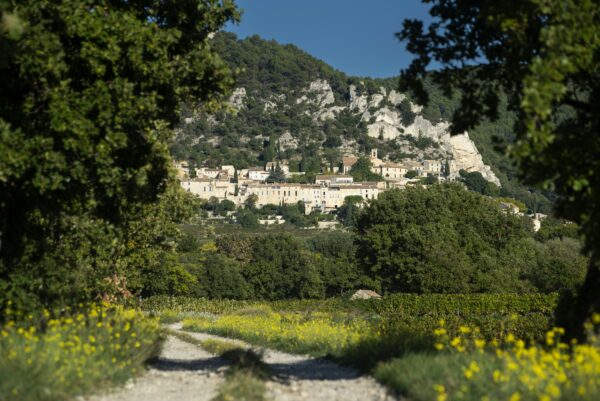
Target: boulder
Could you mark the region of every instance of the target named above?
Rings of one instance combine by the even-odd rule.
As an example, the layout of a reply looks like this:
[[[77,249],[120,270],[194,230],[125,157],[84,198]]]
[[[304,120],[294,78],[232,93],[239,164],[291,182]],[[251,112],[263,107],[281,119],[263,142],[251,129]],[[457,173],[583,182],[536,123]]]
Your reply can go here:
[[[352,300],[369,299],[380,299],[383,297],[382,296],[375,292],[371,290],[367,290],[363,289],[357,291],[352,295],[350,299]]]

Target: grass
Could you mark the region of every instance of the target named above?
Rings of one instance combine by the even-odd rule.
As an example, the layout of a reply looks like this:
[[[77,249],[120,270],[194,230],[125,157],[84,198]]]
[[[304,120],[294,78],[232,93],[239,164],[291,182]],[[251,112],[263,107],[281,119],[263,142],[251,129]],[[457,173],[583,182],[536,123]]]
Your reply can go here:
[[[171,310],[163,310],[165,311],[161,311],[158,315],[159,321],[162,324],[171,324],[176,323],[182,320],[182,318],[181,314],[175,311]]]
[[[217,396],[212,400],[216,401],[262,401],[266,400],[266,389],[264,381],[249,373],[241,372],[237,372],[232,374],[219,389]]]
[[[244,348],[239,344],[235,342],[217,339],[208,339],[200,342],[202,348],[208,352],[217,355],[221,356],[226,353],[233,350]]]
[[[243,339],[252,343],[296,353],[308,353],[315,356],[328,356],[373,374],[380,382],[412,401],[447,400],[470,401],[493,400],[528,401],[600,400],[600,336],[591,334],[588,344],[566,344],[560,341],[561,329],[548,330],[542,342],[530,341],[523,329],[529,323],[524,321],[514,333],[509,330],[499,331],[495,337],[489,337],[489,331],[467,326],[456,326],[456,320],[449,324],[439,320],[436,329],[428,332],[416,322],[412,328],[407,325],[388,325],[385,321],[369,320],[364,315],[316,312],[305,313],[275,312],[264,305],[213,317],[190,318],[183,321],[184,329],[207,332]],[[594,323],[600,328],[600,315],[595,315]]]
[[[172,314],[165,318],[174,319],[203,316],[212,319],[215,315],[259,312],[265,308],[273,311],[297,313],[312,315],[327,312],[332,320],[340,319],[347,320],[353,318],[370,322],[376,321],[382,331],[395,333],[409,331],[431,334],[441,318],[445,320],[449,331],[457,331],[460,326],[466,325],[479,327],[488,338],[511,332],[519,337],[536,340],[543,340],[546,331],[552,327],[553,315],[557,300],[557,294],[477,294],[455,295],[433,294],[422,295],[406,294],[394,294],[379,300],[350,300],[346,297],[339,297],[320,300],[285,300],[269,302],[259,301],[210,300],[205,298],[157,296],[145,299],[141,306],[147,311],[158,314],[165,312]]]
[[[465,380],[463,376],[463,367],[468,365],[474,360],[478,360],[478,366],[491,366],[491,360],[486,360],[486,363],[482,363],[482,359],[491,359],[486,355],[479,355],[475,358],[468,354],[458,354],[434,353],[410,353],[400,358],[378,365],[373,372],[374,377],[380,382],[392,390],[402,395],[412,401],[428,401],[446,398],[442,395],[438,399],[440,386],[444,386],[444,394],[451,388],[458,391]],[[478,382],[482,384],[493,385],[493,382]],[[451,390],[452,395],[456,393]],[[480,396],[477,401],[481,400]]]
[[[12,311],[5,311],[10,320],[0,329],[0,393],[22,401],[61,401],[100,390],[112,385],[122,383],[142,371],[145,361],[157,355],[163,340],[158,321],[147,317],[141,312],[121,307],[96,305],[78,312],[61,311],[54,314],[47,311],[38,317],[30,316],[23,318],[11,315]]]
[[[263,307],[243,310],[233,314],[219,316],[215,319],[203,318],[189,318],[182,321],[184,330],[207,332],[245,340],[255,344],[274,347],[285,351],[316,356],[339,355],[342,350],[361,341],[369,336],[373,330],[369,323],[362,319],[350,319],[345,321],[337,315],[335,319],[330,315],[323,313],[313,313],[309,315],[287,312],[274,312],[267,308]]]

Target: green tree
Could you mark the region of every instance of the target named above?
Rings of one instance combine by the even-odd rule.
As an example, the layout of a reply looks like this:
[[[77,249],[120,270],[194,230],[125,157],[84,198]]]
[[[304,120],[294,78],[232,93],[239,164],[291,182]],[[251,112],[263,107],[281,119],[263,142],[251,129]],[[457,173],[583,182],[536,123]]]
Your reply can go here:
[[[406,98],[398,105],[398,109],[400,113],[400,117],[403,125],[405,126],[409,126],[413,124],[417,115],[412,111],[412,107],[410,101]]]
[[[559,239],[559,237],[548,241],[542,244],[538,243],[536,250],[536,258],[535,263],[531,263],[531,268],[526,272],[526,276],[540,292],[550,292],[563,291],[574,292],[580,287],[584,280],[588,259],[581,255],[581,245],[580,241],[570,238]]]
[[[336,211],[338,218],[344,226],[348,227],[352,227],[356,224],[356,220],[361,206],[364,201],[362,197],[358,195],[344,197],[344,202]]]
[[[267,179],[267,182],[274,183],[281,183],[286,181],[286,177],[284,172],[279,163],[276,163],[276,165],[271,174]]]
[[[333,232],[320,234],[311,238],[308,242],[309,249],[319,255],[316,259],[323,282],[325,286],[325,291],[327,296],[338,296],[343,293],[358,287],[363,280],[355,259],[356,251],[355,239],[353,234],[341,231],[335,231]]]
[[[276,141],[275,137],[273,133],[271,133],[267,144],[264,149],[262,156],[263,163],[264,162],[270,162],[276,157],[277,153]]]
[[[404,190],[391,190],[381,194],[377,200],[371,202],[359,216],[357,221],[358,255],[358,264],[366,269],[365,274],[381,282],[382,289],[387,292],[438,292],[453,293],[514,291],[518,286],[514,263],[501,263],[513,250],[513,245],[523,240],[528,235],[518,218],[500,211],[496,203],[475,193],[467,191],[457,184],[447,185],[435,185],[428,188],[417,187]],[[494,280],[490,278],[503,276],[505,280]]]
[[[238,210],[237,215],[237,220],[242,227],[251,229],[258,228],[260,225],[257,214],[251,209],[241,209],[243,210]]]
[[[353,176],[355,181],[383,181],[383,177],[371,171],[372,163],[368,157],[363,156],[358,159],[349,172],[349,174]]]
[[[223,235],[217,238],[216,243],[219,252],[233,259],[237,260],[243,264],[246,264],[250,262],[252,255],[252,239],[241,235],[237,233],[232,233],[234,234]]]
[[[501,95],[506,93],[507,108],[516,114],[514,130],[516,138],[510,153],[519,164],[522,177],[528,182],[554,191],[558,196],[556,208],[559,215],[579,224],[585,237],[585,251],[591,255],[585,281],[576,298],[565,303],[569,312],[561,317],[561,323],[566,325],[570,335],[583,337],[583,321],[593,312],[600,312],[600,165],[595,162],[600,148],[600,138],[597,134],[600,123],[600,90],[598,78],[600,71],[600,5],[594,0],[549,0],[541,2],[450,1],[433,0],[430,13],[434,19],[425,31],[421,21],[406,20],[398,37],[408,42],[407,48],[418,56],[403,74],[403,89],[411,89],[420,103],[425,104],[428,99],[422,80],[426,75],[445,90],[448,96],[454,89],[460,92],[460,104],[452,116],[452,133],[460,133],[487,119],[496,120],[501,104]],[[439,63],[441,67],[431,74],[425,69],[433,61]]]
[[[468,189],[479,193],[483,195],[490,196],[498,196],[500,192],[500,188],[494,184],[488,181],[484,178],[480,172],[467,172],[464,170],[460,170],[459,175],[460,173],[461,180],[464,182]]]
[[[340,135],[331,134],[327,136],[325,141],[323,142],[323,146],[326,148],[337,148],[341,146],[342,142],[339,136]]]
[[[227,67],[213,51],[207,37],[228,21],[238,19],[234,3],[206,1],[182,3],[157,1],[127,2],[105,0],[89,1],[43,1],[2,2],[2,17],[18,14],[22,33],[14,28],[0,32],[0,305],[11,299],[21,307],[88,301],[117,290],[114,282],[135,281],[141,250],[165,249],[159,236],[162,220],[149,218],[151,210],[172,182],[168,180],[170,161],[167,146],[174,125],[178,120],[178,106],[183,99],[214,107],[233,82]],[[159,258],[149,266],[157,266]]]
[[[288,205],[284,205],[279,208],[279,212],[283,217],[286,222],[294,225],[299,227],[303,227],[309,224],[304,212],[304,204],[301,202],[297,202],[299,203]]]
[[[444,166],[443,172],[444,176],[444,177],[448,178],[450,176],[451,172],[450,164],[448,159],[446,159]]]
[[[431,175],[429,175],[421,179],[421,182],[426,185],[433,185],[438,183],[439,181],[438,177]]]
[[[203,267],[200,271],[198,281],[203,291],[203,295],[215,299],[249,299],[252,295],[252,289],[245,280],[240,263],[235,260],[223,255],[215,253],[209,253],[203,263]]]
[[[580,228],[575,224],[562,219],[558,219],[552,216],[547,216],[541,223],[540,229],[535,234],[536,239],[542,242],[557,238],[561,239],[568,238],[579,239],[580,235],[579,236]]]
[[[252,210],[256,209],[256,204],[258,200],[258,196],[255,194],[250,194],[244,202],[245,208]]]
[[[335,148],[326,148],[328,149],[324,149],[324,156],[329,166],[331,172],[332,171],[333,172],[335,167],[339,167],[341,163],[341,158],[339,149]]]
[[[318,270],[318,266],[313,257],[304,250],[299,242],[292,236],[288,234],[258,236],[255,240],[253,246],[253,256],[252,261],[244,270],[244,274],[248,281],[253,287],[257,297],[265,299],[310,298],[319,298],[323,297],[325,289]]]
[[[197,251],[200,245],[200,242],[198,236],[192,233],[187,233],[182,236],[178,242],[177,247],[177,251],[185,253]]]
[[[176,258],[175,249],[181,235],[179,225],[187,221],[193,215],[196,202],[195,196],[185,192],[173,182],[167,188],[166,192],[160,195],[157,202],[138,206],[131,212],[126,229],[122,230],[124,234],[118,246],[125,249],[112,255],[122,263],[127,263],[130,267],[122,278],[113,273],[112,280],[103,279],[103,285],[118,280],[123,284],[127,284],[128,291],[145,296],[160,294],[182,295],[188,292],[195,279],[184,270]],[[92,253],[86,256],[86,249],[74,249],[79,263],[94,262],[98,258]],[[89,240],[95,241],[99,249],[106,242],[115,242],[115,238],[89,235]],[[99,289],[98,283],[93,283],[86,286],[90,295]],[[110,295],[110,287],[104,289],[104,295]],[[87,280],[85,276],[79,275],[78,279],[82,281]]]

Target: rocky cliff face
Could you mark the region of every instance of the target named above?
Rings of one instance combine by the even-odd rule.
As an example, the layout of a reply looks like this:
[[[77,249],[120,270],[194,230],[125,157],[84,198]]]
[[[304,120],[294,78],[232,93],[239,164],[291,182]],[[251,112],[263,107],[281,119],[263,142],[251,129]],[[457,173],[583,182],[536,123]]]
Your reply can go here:
[[[261,99],[265,114],[280,109],[290,109],[289,99],[294,99],[291,103],[302,108],[304,115],[310,116],[315,123],[320,125],[337,119],[342,112],[350,113],[365,127],[367,136],[382,141],[393,142],[403,153],[412,155],[416,158],[423,159],[453,160],[457,169],[463,169],[469,172],[480,172],[485,179],[500,186],[500,182],[490,167],[483,162],[482,157],[467,132],[454,136],[449,135],[449,126],[447,122],[432,123],[421,115],[421,107],[410,103],[410,108],[414,116],[408,124],[403,121],[399,106],[406,99],[405,95],[394,90],[387,90],[383,87],[376,93],[361,93],[361,88],[351,84],[345,99],[337,99],[329,83],[325,80],[315,80],[297,93],[278,94],[268,99]],[[298,139],[294,132],[285,131],[280,133],[280,145],[285,149],[292,149],[298,146]],[[241,109],[247,99],[245,88],[237,88],[231,99],[232,106],[236,109]],[[344,140],[341,148],[342,154],[358,154],[358,144],[356,140]],[[426,146],[415,146],[416,141],[423,143],[424,138]]]

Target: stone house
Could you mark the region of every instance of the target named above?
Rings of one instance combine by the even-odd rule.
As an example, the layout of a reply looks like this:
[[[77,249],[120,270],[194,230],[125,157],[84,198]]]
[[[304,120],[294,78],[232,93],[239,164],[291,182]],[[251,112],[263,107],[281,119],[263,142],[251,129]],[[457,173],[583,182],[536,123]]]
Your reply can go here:
[[[358,160],[358,157],[352,156],[346,156],[342,158],[342,170],[343,174],[348,174],[351,169]]]
[[[437,176],[442,175],[444,166],[444,163],[438,160],[424,160],[423,163],[424,171],[428,174]]]
[[[194,194],[203,199],[210,199],[211,197],[215,197],[221,200],[226,199],[234,200],[236,184],[231,183],[228,181],[223,181],[207,178],[200,177],[192,179],[182,180],[180,184],[184,190]]]
[[[373,173],[381,175],[386,181],[391,180],[395,181],[403,178],[408,171],[407,167],[403,164],[390,162],[384,162],[378,166],[374,166],[370,169]]]
[[[264,182],[271,174],[271,172],[270,171],[266,171],[263,169],[259,167],[250,167],[252,168],[248,168],[248,179],[252,180],[253,181],[260,181]]]
[[[353,177],[348,175],[317,175],[315,179],[316,184],[328,186],[332,185],[343,184],[349,184],[353,183]]]

